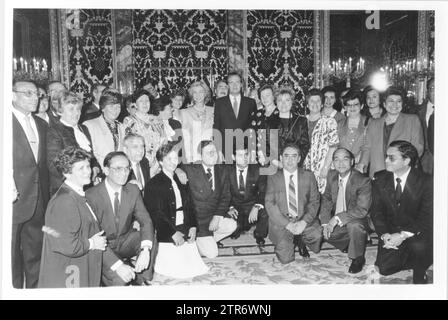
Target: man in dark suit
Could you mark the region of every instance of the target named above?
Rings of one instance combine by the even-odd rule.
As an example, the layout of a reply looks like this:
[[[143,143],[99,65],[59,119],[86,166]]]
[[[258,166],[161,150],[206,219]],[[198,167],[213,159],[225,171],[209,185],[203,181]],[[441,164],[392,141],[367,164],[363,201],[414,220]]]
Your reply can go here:
[[[422,284],[427,282],[426,271],[432,263],[433,259],[433,182],[432,177],[415,168],[415,164],[418,160],[418,154],[416,148],[407,141],[398,140],[391,142],[386,152],[386,170],[377,173],[373,182],[373,203],[371,211],[372,220],[379,238],[377,258],[375,263],[378,267],[381,275],[389,275],[407,269],[413,269],[413,283]]]
[[[424,140],[425,144],[423,154],[420,160],[421,160],[422,168],[424,172],[432,175],[433,173],[434,158],[433,154],[434,134],[433,128],[434,114],[434,103],[435,85],[434,78],[432,78],[427,81],[427,98],[421,106],[419,106],[417,113],[420,119],[422,125],[424,136]]]
[[[297,145],[287,142],[281,155],[281,161],[283,165],[283,170],[278,170],[275,174],[268,177],[265,201],[265,207],[269,217],[269,237],[274,244],[275,248],[274,250],[277,257],[282,264],[287,264],[295,260],[294,248],[295,246],[294,239],[297,236],[301,236],[303,243],[311,249],[314,253],[319,253],[322,240],[322,230],[317,217],[320,201],[320,196],[315,178],[313,172],[297,167],[300,160],[300,151]]]
[[[355,159],[353,154],[348,150],[342,147],[337,149],[333,154],[333,164],[336,170],[331,170],[327,177],[327,182],[325,191],[322,196],[320,215],[320,220],[322,224],[324,238],[331,244],[342,251],[348,248],[348,256],[352,261],[348,271],[351,273],[357,273],[361,271],[365,263],[365,252],[368,226],[367,215],[372,202],[371,185],[370,179],[353,169]]]
[[[32,82],[20,81],[13,84],[13,98],[12,102],[13,108],[13,177],[17,194],[13,204],[12,235],[11,250],[12,280],[14,288],[23,288],[25,278],[25,288],[36,288],[38,283],[43,237],[42,230],[45,211],[49,198],[49,178],[46,163],[46,138],[48,126],[44,120],[31,114],[38,107],[38,90]]]
[[[127,182],[130,183],[136,184],[142,192],[142,196],[146,184],[150,181],[150,169],[149,162],[145,156],[145,147],[144,138],[140,135],[131,133],[126,136],[123,143],[124,147],[123,150],[128,157],[130,161],[131,166]]]
[[[240,74],[233,72],[228,75],[229,96],[227,96],[216,99],[214,113],[214,121],[213,128],[219,131],[221,135],[222,148],[221,149],[226,158],[230,157],[233,150],[230,146],[226,146],[226,140],[228,144],[232,143],[233,136],[226,138],[225,131],[227,129],[233,129],[231,130],[241,129],[244,133],[249,127],[251,113],[257,110],[256,102],[253,99],[243,96],[241,91],[242,87],[242,80]]]
[[[267,178],[266,175],[260,175],[260,167],[256,164],[249,164],[249,152],[247,144],[243,145],[237,146],[234,153],[235,164],[227,166],[230,183],[231,200],[228,214],[237,220],[238,228],[230,238],[237,239],[243,231],[248,231],[253,224],[257,224],[254,232],[254,236],[258,245],[264,245],[268,230],[268,216],[264,208],[264,202]]]
[[[193,201],[198,228],[197,233],[197,245],[200,254],[209,258],[218,257],[218,249],[217,242],[225,238],[233,233],[237,227],[237,223],[231,218],[227,216],[227,212],[230,206],[230,183],[227,171],[223,165],[217,165],[218,157],[218,152],[216,147],[212,141],[207,140],[200,143],[198,150],[202,158],[202,162],[198,164],[185,165],[181,168],[186,172],[188,178],[190,191]]]
[[[144,205],[142,197],[137,186],[133,184],[126,184],[129,175],[130,165],[128,158],[122,151],[108,153],[104,161],[104,172],[106,176],[103,182],[87,190],[86,195],[87,201],[95,213],[108,241],[108,246],[103,256],[102,279],[103,284],[107,286],[122,286],[134,279],[138,273],[136,284],[146,283],[152,279],[150,264],[151,252],[154,236],[154,228],[149,214]],[[138,255],[135,267],[128,265],[130,259]],[[133,228],[134,221],[138,221],[140,228],[139,232]]]
[[[96,118],[102,115],[102,111],[100,106],[99,103],[102,93],[102,92],[108,87],[100,83],[96,83],[92,85],[90,94],[92,99],[93,100],[83,106],[79,123]]]

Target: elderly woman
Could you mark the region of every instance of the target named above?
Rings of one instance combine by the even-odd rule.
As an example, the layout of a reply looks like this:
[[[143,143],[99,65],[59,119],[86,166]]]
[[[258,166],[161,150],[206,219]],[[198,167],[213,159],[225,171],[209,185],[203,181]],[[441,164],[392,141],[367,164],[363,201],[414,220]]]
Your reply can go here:
[[[358,90],[350,90],[344,97],[344,107],[347,113],[347,118],[338,123],[338,134],[340,143],[339,146],[349,150],[354,156],[356,165],[359,163],[364,145],[366,141],[366,134],[367,128],[365,124],[366,116],[361,115],[362,92]]]
[[[213,135],[213,131],[214,107],[205,106],[211,97],[211,92],[208,86],[202,81],[197,81],[192,83],[188,90],[189,95],[192,105],[186,109],[179,110],[179,120],[182,125],[182,130],[184,142],[184,157],[187,162],[201,161],[201,156],[198,152],[199,143],[203,140],[211,140]]]
[[[323,115],[321,111],[323,104],[323,95],[319,89],[311,89],[307,96],[307,105],[310,112],[308,116],[308,130],[311,143],[311,147],[304,161],[304,167],[313,172],[317,180],[319,192],[323,194],[326,184],[326,177],[332,162],[332,155],[339,143],[339,140],[337,130],[337,123],[334,118]]]
[[[381,96],[380,92],[369,85],[369,86],[365,87],[363,91],[364,101],[364,106],[361,113],[367,117],[366,122],[366,126],[370,119],[377,119],[385,115],[386,111],[382,105]]]
[[[150,94],[147,90],[140,90],[134,93],[132,101],[135,105],[136,111],[134,115],[126,117],[123,122],[126,133],[133,133],[141,135],[145,139],[146,157],[148,159],[151,170],[151,177],[155,175],[158,171],[160,169],[158,163],[155,158],[155,153],[160,146],[168,140],[164,131],[162,123],[156,116],[148,114],[151,105]]]
[[[103,166],[103,161],[106,155],[111,152],[114,151],[122,150],[122,146],[125,133],[124,126],[116,120],[121,112],[121,102],[122,98],[120,94],[116,92],[105,90],[101,96],[99,103],[101,111],[101,116],[90,120],[88,120],[83,123],[87,128],[92,139],[93,153],[101,166]]]
[[[43,229],[44,234],[42,254],[38,287],[43,288],[61,288],[96,287],[100,286],[102,262],[102,253],[106,246],[106,239],[94,213],[87,203],[84,195],[83,186],[89,184],[91,172],[90,163],[90,154],[82,149],[74,147],[67,147],[54,160],[54,166],[65,176],[65,181],[49,203],[45,215],[45,225]]]
[[[385,165],[386,151],[389,144],[393,141],[398,140],[402,140],[410,142],[417,150],[420,157],[424,149],[424,138],[421,123],[417,115],[411,114],[405,114],[401,112],[403,106],[404,96],[402,91],[395,87],[389,87],[385,93],[385,104],[386,114],[380,118],[370,121],[367,131],[367,139],[363,149],[362,157],[359,163],[359,170],[366,172],[369,165],[369,176],[373,177],[375,173],[385,169]]]
[[[56,111],[60,114],[60,119],[49,126],[47,134],[47,163],[50,175],[50,195],[54,194],[62,184],[64,176],[55,168],[53,161],[62,150],[68,147],[74,147],[81,148],[88,152],[92,155],[91,161],[92,173],[92,181],[96,181],[98,173],[101,171],[100,166],[97,161],[92,152],[91,137],[86,127],[82,125],[78,125],[79,120],[83,103],[82,99],[72,92],[64,91],[59,95],[57,105],[60,109]]]
[[[157,152],[156,157],[160,164],[162,171],[155,176],[145,187],[145,195],[144,200],[155,226],[159,247],[157,257],[155,264],[155,272],[171,277],[178,278],[187,278],[197,276],[205,273],[209,270],[201,258],[196,245],[196,238],[197,224],[189,191],[188,186],[181,183],[175,174],[175,171],[179,162],[177,150],[175,142],[170,142],[161,146]]]

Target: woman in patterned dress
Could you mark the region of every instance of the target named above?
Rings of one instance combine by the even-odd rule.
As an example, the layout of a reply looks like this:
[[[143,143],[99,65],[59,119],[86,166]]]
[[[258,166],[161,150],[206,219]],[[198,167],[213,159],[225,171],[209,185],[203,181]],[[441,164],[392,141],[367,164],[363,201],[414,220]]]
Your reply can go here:
[[[308,120],[308,127],[311,144],[310,150],[304,161],[304,167],[309,170],[313,171],[317,181],[319,192],[323,194],[326,184],[326,177],[331,165],[332,159],[332,155],[339,143],[336,120],[332,117],[325,116],[321,113],[323,97],[322,93],[317,89],[311,89],[308,94],[307,99],[308,108],[311,113],[307,116]]]
[[[157,116],[148,114],[151,103],[149,91],[144,90],[140,90],[133,94],[132,101],[137,109],[134,115],[126,117],[123,122],[127,134],[128,133],[132,133],[142,135],[145,141],[146,158],[148,159],[150,167],[150,173],[151,177],[158,173],[160,169],[155,157],[156,152],[160,146],[168,141],[162,122]]]
[[[190,101],[192,101],[192,105],[185,109],[179,110],[179,120],[182,125],[182,133],[184,144],[183,160],[187,161],[189,163],[202,160],[197,148],[202,140],[211,140],[213,137],[213,130],[214,108],[206,105],[211,99],[211,91],[207,85],[202,81],[197,81],[192,83],[188,90]]]

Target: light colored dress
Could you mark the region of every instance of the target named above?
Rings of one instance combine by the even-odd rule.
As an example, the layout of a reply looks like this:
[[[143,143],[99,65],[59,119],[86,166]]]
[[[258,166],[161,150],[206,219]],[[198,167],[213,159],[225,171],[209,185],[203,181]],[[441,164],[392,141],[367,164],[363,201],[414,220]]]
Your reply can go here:
[[[136,113],[132,116],[129,116],[124,119],[123,124],[125,128],[126,134],[132,133],[141,135],[145,141],[146,158],[147,158],[151,167],[157,164],[155,157],[157,151],[160,146],[168,141],[165,131],[163,127],[163,122],[153,115],[146,114],[142,116]]]
[[[204,111],[200,112],[196,110],[193,106],[188,108],[179,110],[179,120],[182,125],[182,130],[184,145],[184,155],[187,162],[201,161],[201,156],[198,152],[198,146],[202,140],[212,140],[213,136],[214,107],[205,106]]]
[[[319,173],[324,165],[327,154],[330,147],[336,147],[339,143],[339,139],[337,129],[337,123],[334,118],[326,116],[322,116],[317,122],[313,130],[311,137],[311,146],[303,164],[304,168],[312,171],[315,175],[320,193],[324,192],[326,184],[326,178],[320,177]]]

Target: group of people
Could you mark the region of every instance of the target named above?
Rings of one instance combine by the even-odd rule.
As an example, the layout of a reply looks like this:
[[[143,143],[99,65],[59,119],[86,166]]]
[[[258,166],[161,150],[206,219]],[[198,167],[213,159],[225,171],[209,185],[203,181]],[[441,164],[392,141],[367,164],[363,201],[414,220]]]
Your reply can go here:
[[[256,244],[263,247],[267,236],[273,242],[276,258],[284,264],[294,261],[296,246],[303,257],[309,256],[308,249],[318,253],[324,240],[347,253],[351,261],[348,273],[359,273],[365,264],[364,254],[369,233],[375,231],[379,238],[376,264],[381,274],[388,275],[404,269],[414,269],[414,283],[426,283],[426,269],[432,264],[434,80],[428,80],[428,96],[423,105],[408,113],[403,113],[405,98],[401,90],[391,86],[384,94],[369,86],[362,91],[350,89],[341,99],[334,87],[310,89],[306,96],[307,116],[299,114],[294,105],[295,94],[292,88],[263,85],[257,91],[257,101],[242,94],[243,83],[239,73],[229,73],[226,80],[216,83],[213,98],[210,88],[202,81],[194,81],[188,89],[188,97],[180,90],[167,97],[160,96],[152,82],[125,99],[114,89],[101,84],[92,85],[92,101],[86,104],[60,82],[51,82],[46,89],[26,80],[13,83],[13,180],[12,279],[14,288],[115,286],[149,284],[155,272],[173,277],[192,277],[206,273],[208,268],[201,257],[214,258],[219,254],[220,241],[229,236],[235,239],[255,225],[254,236]],[[339,98],[344,108],[336,110]]]

